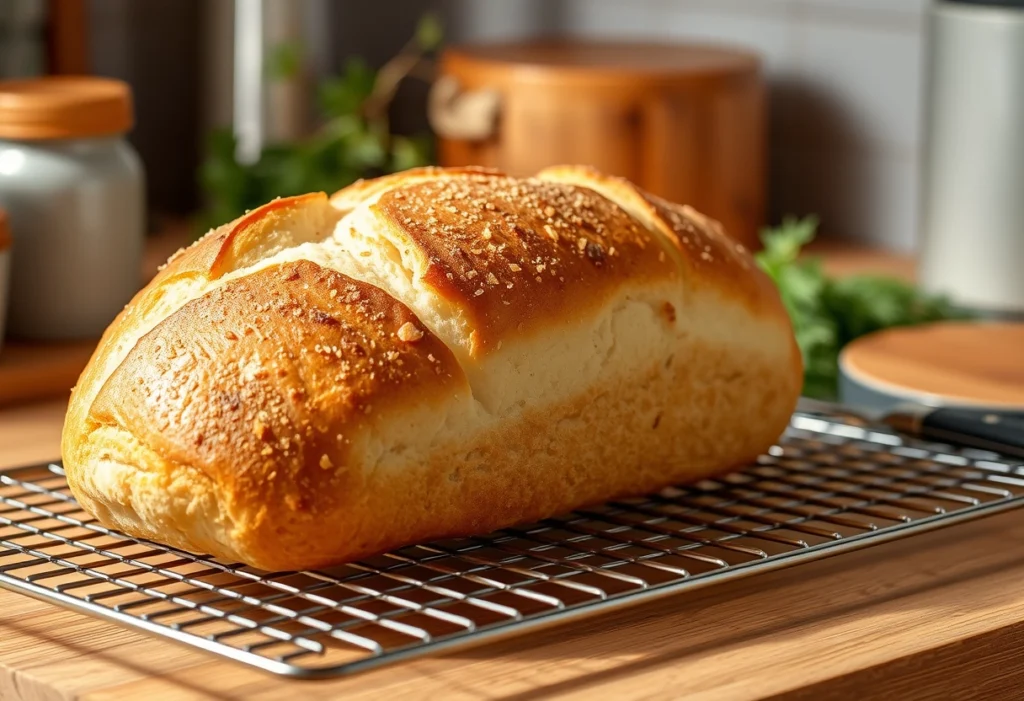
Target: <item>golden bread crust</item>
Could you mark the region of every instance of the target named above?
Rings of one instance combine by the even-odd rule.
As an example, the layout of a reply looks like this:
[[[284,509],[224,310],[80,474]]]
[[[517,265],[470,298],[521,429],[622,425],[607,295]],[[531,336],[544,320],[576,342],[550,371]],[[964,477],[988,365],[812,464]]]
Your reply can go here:
[[[265,521],[284,523],[300,517],[323,522],[343,497],[355,490],[360,478],[350,469],[352,441],[404,402],[432,403],[449,396],[448,387],[466,382],[450,351],[403,306],[379,289],[304,261],[264,269],[221,287],[181,307],[140,340],[100,390],[89,414],[98,426],[118,426],[171,463],[188,466],[202,473],[226,498],[222,506],[235,538],[244,539],[248,531],[262,531]]]
[[[185,275],[202,275],[210,279],[216,279],[237,268],[244,256],[273,236],[274,229],[293,227],[296,219],[306,217],[312,211],[318,225],[305,234],[311,239],[329,234],[327,227],[332,226],[338,217],[323,192],[277,199],[209,232],[194,244],[175,253],[161,269],[150,285],[149,290],[172,278]]]
[[[183,488],[191,502],[118,523],[100,503],[91,508],[110,524],[134,534],[232,561],[240,560],[270,572],[326,567],[432,539],[475,535],[619,498],[648,494],[664,487],[712,476],[752,460],[783,431],[791,408],[792,387],[786,376],[751,355],[722,358],[711,348],[696,346],[677,359],[668,378],[651,366],[638,376],[613,381],[563,404],[527,412],[510,422],[442,446],[415,470],[352,471],[337,491],[338,498],[315,513],[298,511],[259,521],[259,526],[205,543],[196,537],[198,514],[185,516],[189,504],[196,512],[195,495],[215,494],[213,484],[190,477]],[[157,503],[163,491],[181,484],[166,478],[154,487],[149,475],[178,476],[183,468],[160,451],[131,449],[117,471],[122,486],[139,503]],[[651,388],[642,406],[632,409],[619,398],[635,392],[637,383]],[[674,386],[689,387],[694,401],[680,402]],[[767,382],[765,394],[748,389]],[[736,415],[764,418],[737,422]],[[107,445],[130,442],[104,437]],[[561,427],[557,439],[552,439],[552,425]],[[254,496],[253,509],[265,498]],[[176,524],[187,523],[183,535]]]
[[[265,239],[272,238],[275,226],[292,224],[304,214],[312,214],[308,219],[312,226],[298,227],[306,234],[323,229],[339,216],[322,192],[309,195],[278,199],[210,232],[192,245],[175,253],[161,269],[152,281],[136,294],[105,331],[73,391],[65,426],[62,451],[65,461],[76,462],[76,438],[90,430],[89,412],[100,388],[138,339],[166,317],[188,301],[201,295],[213,280],[228,272],[225,261],[241,242],[252,246]]]
[[[786,315],[771,279],[757,267],[745,247],[727,236],[720,223],[687,206],[672,203],[644,191],[624,178],[607,175],[585,166],[557,166],[540,171],[538,178],[588,187],[616,202],[644,225],[667,241],[682,269],[682,278],[689,289],[708,288],[743,303],[753,312],[775,316],[785,321]]]
[[[468,175],[503,175],[500,171],[491,168],[471,167],[446,168],[434,166],[425,166],[371,179],[361,179],[331,195],[330,200],[332,206],[343,212],[349,212],[361,203],[373,198],[394,187],[401,185],[406,185],[425,180],[458,177]]]
[[[320,193],[274,201],[212,232],[172,260],[111,325],[73,392],[61,444],[69,483],[78,500],[102,522],[125,532],[268,570],[326,566],[425,539],[501,528],[613,497],[641,493],[728,470],[765,450],[784,428],[800,390],[802,363],[777,293],[746,252],[727,239],[715,223],[684,207],[661,201],[624,181],[580,168],[561,168],[520,180],[477,169],[423,169],[354,185],[330,197]]]
[[[589,189],[569,184],[473,174],[469,177],[436,179],[390,188],[374,204],[405,245],[415,250],[425,263],[424,281],[442,297],[456,304],[466,315],[473,334],[472,352],[480,352],[516,336],[518,332],[530,333],[575,310],[601,305],[629,279],[674,279],[679,273],[658,240],[617,205]]]

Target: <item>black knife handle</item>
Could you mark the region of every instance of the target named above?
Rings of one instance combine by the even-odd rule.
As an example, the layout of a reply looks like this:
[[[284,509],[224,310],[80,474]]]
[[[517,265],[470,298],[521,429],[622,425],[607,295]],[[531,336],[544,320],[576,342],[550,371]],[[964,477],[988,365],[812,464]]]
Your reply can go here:
[[[992,411],[950,408],[940,408],[926,414],[921,418],[920,429],[921,436],[932,440],[993,451],[1011,456],[1024,458],[1024,412]]]

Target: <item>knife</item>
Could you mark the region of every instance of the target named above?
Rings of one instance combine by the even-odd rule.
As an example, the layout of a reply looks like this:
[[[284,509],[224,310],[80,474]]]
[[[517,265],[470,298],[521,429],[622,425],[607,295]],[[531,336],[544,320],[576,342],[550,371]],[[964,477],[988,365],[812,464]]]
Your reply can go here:
[[[886,425],[898,433],[913,437],[960,446],[990,451],[1017,458],[1024,458],[1024,411],[981,408],[949,407],[936,407],[914,404],[898,404],[892,408],[881,411],[849,406],[851,411],[867,420]],[[801,400],[801,407],[812,408],[819,403]]]

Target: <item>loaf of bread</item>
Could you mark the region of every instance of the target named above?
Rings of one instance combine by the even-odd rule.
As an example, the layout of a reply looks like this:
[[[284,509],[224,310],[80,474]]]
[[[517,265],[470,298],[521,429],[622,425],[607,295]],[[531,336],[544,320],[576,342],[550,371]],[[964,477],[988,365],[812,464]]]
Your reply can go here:
[[[83,507],[102,523],[125,533],[267,570],[320,568],[438,537],[480,534],[617,497],[641,494],[729,470],[759,456],[784,430],[801,388],[801,361],[789,322],[775,289],[742,247],[728,239],[717,224],[689,208],[662,201],[625,181],[579,167],[557,167],[525,180],[479,169],[420,169],[355,184],[329,197],[321,193],[276,200],[212,232],[174,257],[111,324],[73,392],[63,434],[63,459],[71,489]]]

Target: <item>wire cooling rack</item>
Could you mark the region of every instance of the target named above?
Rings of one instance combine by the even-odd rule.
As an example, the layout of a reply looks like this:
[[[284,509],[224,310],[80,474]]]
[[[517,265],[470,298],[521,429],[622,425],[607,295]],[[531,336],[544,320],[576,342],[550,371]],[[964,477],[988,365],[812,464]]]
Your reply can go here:
[[[60,466],[29,467],[0,474],[0,585],[203,649],[275,673],[302,678],[332,677],[532,628],[872,544],[1024,504],[1024,466],[993,454],[907,440],[831,409],[797,413],[780,443],[750,467],[722,478],[575,512],[536,524],[483,536],[418,545],[329,571],[269,573],[193,555],[110,531],[82,511],[70,494]]]

